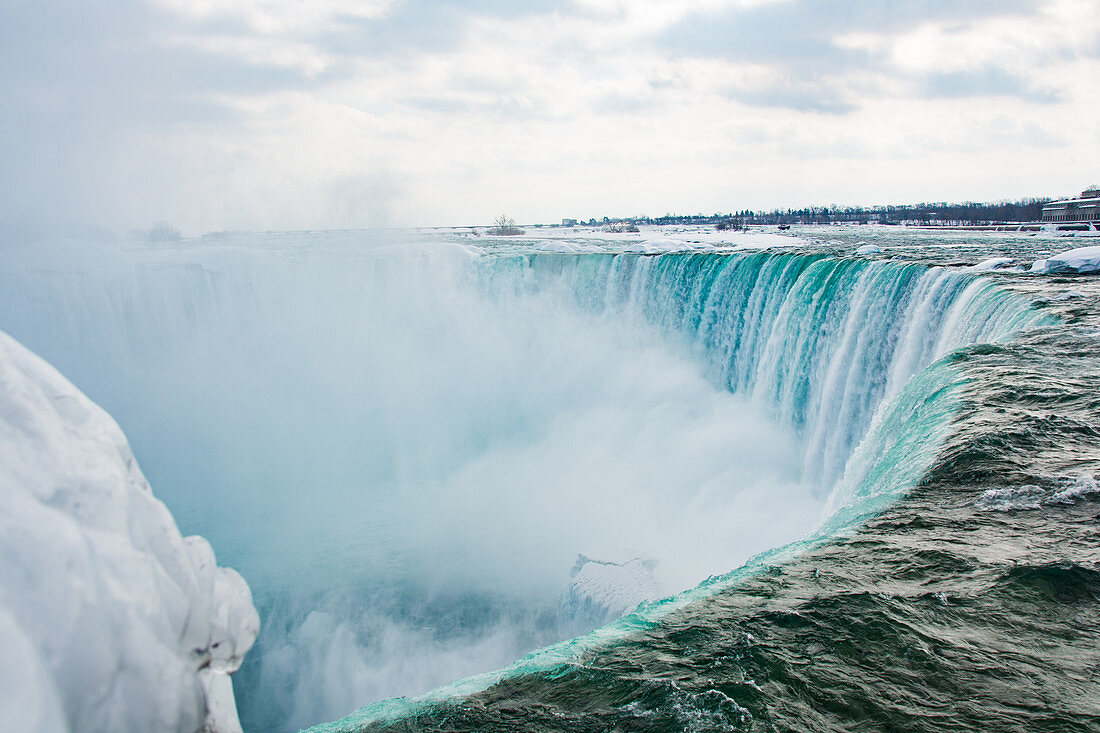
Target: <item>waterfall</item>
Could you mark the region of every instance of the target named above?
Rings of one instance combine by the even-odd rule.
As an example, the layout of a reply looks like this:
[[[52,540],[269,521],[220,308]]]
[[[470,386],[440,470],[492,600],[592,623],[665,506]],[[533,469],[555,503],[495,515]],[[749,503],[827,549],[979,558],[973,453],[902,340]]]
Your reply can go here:
[[[729,392],[746,395],[793,430],[804,442],[802,474],[823,487],[830,487],[842,473],[851,453],[864,437],[879,406],[897,396],[909,378],[952,349],[967,344],[998,341],[1043,319],[1024,300],[973,275],[941,268],[877,261],[758,252],[749,254],[590,255],[568,256],[543,254],[488,262],[491,280],[510,268],[532,287],[565,287],[575,293],[584,306],[617,318],[636,316],[678,335],[694,349],[696,359],[705,365],[709,378]]]
[[[830,515],[854,519],[913,483],[932,459],[953,413],[953,373],[936,360],[963,344],[999,340],[1043,319],[1022,299],[981,278],[940,268],[767,251],[729,254],[491,254],[434,241],[377,241],[361,233],[270,235],[126,248],[51,241],[0,258],[0,327],[46,358],[119,421],[152,485],[185,530],[209,537],[221,561],[239,569],[252,586],[264,628],[236,683],[245,727],[280,730],[338,717],[375,698],[419,693],[459,677],[489,670],[578,631],[560,618],[559,595],[577,555],[604,543],[655,559],[654,581],[667,596],[738,568],[754,555],[843,528]]]

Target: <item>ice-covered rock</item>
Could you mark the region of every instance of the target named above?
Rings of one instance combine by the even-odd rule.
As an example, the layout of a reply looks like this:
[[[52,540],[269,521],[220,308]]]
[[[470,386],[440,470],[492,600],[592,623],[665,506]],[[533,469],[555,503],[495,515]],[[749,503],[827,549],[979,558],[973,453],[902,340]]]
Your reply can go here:
[[[865,244],[859,247],[854,251],[858,255],[863,255],[878,254],[882,252],[882,249],[876,245],[870,244]]]
[[[3,729],[13,731],[32,731],[36,733],[58,733],[69,730],[54,681],[46,669],[38,651],[8,610],[0,605],[0,638],[4,644],[4,650],[0,657],[0,714],[3,718]]]
[[[52,367],[0,331],[0,644],[0,719],[22,731],[240,731],[228,673],[235,671],[257,635],[259,622],[247,584],[234,570],[217,567],[212,547],[201,537],[183,538],[167,508],[153,496],[118,425]]]
[[[571,580],[563,592],[561,602],[562,615],[568,620],[589,627],[600,625],[632,611],[644,602],[659,599],[664,595],[654,572],[656,560],[636,551],[625,548],[609,548],[579,554],[570,574]]]
[[[1100,246],[1090,246],[1069,250],[1034,262],[1031,268],[1032,272],[1042,274],[1095,274],[1100,273]]]

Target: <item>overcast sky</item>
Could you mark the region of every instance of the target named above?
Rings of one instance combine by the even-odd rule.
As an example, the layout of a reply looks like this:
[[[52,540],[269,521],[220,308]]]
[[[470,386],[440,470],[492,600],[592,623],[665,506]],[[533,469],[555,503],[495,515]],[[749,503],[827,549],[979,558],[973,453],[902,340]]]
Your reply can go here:
[[[0,221],[65,220],[134,228],[167,219],[192,235],[217,229],[484,224],[504,212],[524,223],[553,222],[563,217],[706,212],[809,205],[995,199],[1073,193],[1100,179],[1100,2],[1096,0],[225,0],[0,0]]]

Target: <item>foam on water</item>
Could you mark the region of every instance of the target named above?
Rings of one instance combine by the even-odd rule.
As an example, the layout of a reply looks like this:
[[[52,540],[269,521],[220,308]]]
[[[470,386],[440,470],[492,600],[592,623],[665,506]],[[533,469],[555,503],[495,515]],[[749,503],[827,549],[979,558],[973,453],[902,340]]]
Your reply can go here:
[[[1000,511],[1035,510],[1058,504],[1071,504],[1079,499],[1100,493],[1100,485],[1092,475],[1083,475],[1075,477],[1067,477],[1054,480],[1054,487],[1045,488],[1032,484],[988,489],[979,496],[975,506],[982,511]]]

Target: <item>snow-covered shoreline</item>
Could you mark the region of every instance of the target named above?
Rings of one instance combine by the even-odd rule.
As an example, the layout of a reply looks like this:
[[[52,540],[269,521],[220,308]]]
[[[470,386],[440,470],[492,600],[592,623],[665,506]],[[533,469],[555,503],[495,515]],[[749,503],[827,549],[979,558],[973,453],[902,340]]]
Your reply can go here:
[[[255,640],[260,623],[246,582],[234,570],[217,567],[212,548],[203,537],[183,537],[167,508],[154,497],[118,425],[49,364],[0,331],[0,644],[0,706],[12,731],[240,731],[230,678]]]

